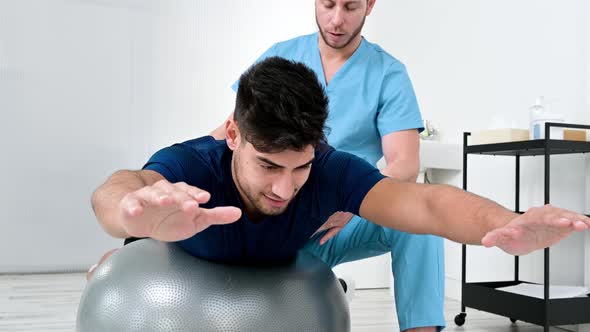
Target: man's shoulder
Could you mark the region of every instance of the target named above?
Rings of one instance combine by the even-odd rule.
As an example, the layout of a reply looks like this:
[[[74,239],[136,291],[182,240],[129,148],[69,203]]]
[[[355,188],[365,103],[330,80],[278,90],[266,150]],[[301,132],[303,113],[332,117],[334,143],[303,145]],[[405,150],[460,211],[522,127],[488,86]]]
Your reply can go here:
[[[317,41],[317,33],[310,34],[304,35],[299,36],[286,40],[281,41],[274,44],[273,47],[276,55],[281,57],[290,58],[299,54],[297,53],[305,53],[309,52],[310,46],[315,41]]]
[[[381,46],[377,44],[364,39],[368,56],[381,63],[383,68],[390,68],[395,70],[404,69],[405,71],[405,65],[401,61],[385,50]]]
[[[310,184],[326,202],[332,200],[336,197],[337,205],[337,209],[343,211],[348,211],[357,214],[362,200],[366,194],[373,186],[384,177],[380,171],[363,159],[347,152],[340,151],[328,146],[319,146],[316,150],[316,160],[313,164],[316,169],[310,176]]]
[[[222,148],[226,147],[225,140],[217,140],[212,136],[209,135],[188,140],[181,143],[177,143],[176,145],[185,147],[200,152],[205,152]]]
[[[207,185],[213,179],[221,178],[227,171],[225,165],[229,164],[227,156],[227,146],[224,141],[216,141],[212,136],[208,136],[190,140],[172,145],[157,151],[148,161],[142,169],[150,169],[160,173],[171,182],[177,182],[181,181],[202,188],[208,188]]]
[[[315,149],[315,161],[320,160],[329,157],[332,153],[336,151],[333,147],[326,142],[322,142],[316,146]]]
[[[280,48],[288,47],[294,45],[305,43],[308,43],[312,41],[317,38],[317,31],[316,33],[306,34],[307,35],[302,35],[292,38],[286,40],[280,41],[275,44],[275,47]]]
[[[347,152],[342,151],[338,150],[326,143],[321,143],[316,147],[315,152],[315,158],[313,164],[316,172],[321,172],[325,171],[334,173],[338,171],[343,167],[347,167],[351,160],[361,160],[354,155]]]
[[[226,144],[225,140],[216,140],[211,136],[204,136],[172,145],[159,151],[157,155],[163,156],[160,154],[162,153],[169,158],[181,160],[188,163],[192,166],[197,166],[198,164],[202,164],[210,166],[219,166],[223,157],[223,156],[228,148]]]

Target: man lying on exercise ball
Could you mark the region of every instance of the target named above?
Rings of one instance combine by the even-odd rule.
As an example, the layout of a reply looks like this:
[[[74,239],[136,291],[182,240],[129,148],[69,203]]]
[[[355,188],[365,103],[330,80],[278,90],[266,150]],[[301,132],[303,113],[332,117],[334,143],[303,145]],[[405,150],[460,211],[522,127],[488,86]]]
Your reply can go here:
[[[226,140],[219,141],[208,135],[162,149],[152,156],[141,171],[117,171],[93,193],[92,204],[100,224],[110,235],[121,238],[148,237],[163,241],[178,241],[180,246],[193,255],[205,259],[230,263],[263,264],[280,262],[294,257],[329,216],[338,211],[351,212],[377,224],[407,232],[436,234],[457,242],[499,247],[510,254],[521,255],[553,245],[573,232],[586,230],[590,225],[589,217],[548,205],[531,209],[520,216],[491,201],[448,185],[428,185],[394,181],[360,158],[336,150],[325,144],[324,133],[328,102],[316,75],[302,64],[273,56],[253,66],[240,78],[234,114],[225,124]]]

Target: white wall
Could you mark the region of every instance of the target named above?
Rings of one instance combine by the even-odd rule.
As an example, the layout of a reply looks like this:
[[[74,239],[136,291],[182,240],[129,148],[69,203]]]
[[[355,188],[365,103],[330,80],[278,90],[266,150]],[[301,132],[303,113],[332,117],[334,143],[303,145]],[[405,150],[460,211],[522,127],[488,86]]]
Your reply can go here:
[[[100,230],[91,213],[89,202],[90,193],[115,167],[134,167],[145,158],[149,119],[142,115],[153,112],[149,82],[144,79],[142,64],[135,54],[147,47],[145,39],[130,43],[133,32],[129,23],[131,17],[141,21],[125,8],[102,6],[96,4],[65,1],[2,1],[0,5],[0,110],[2,115],[0,138],[3,155],[0,171],[4,175],[0,214],[1,241],[0,271],[67,269],[100,256],[95,244],[107,247],[114,245]]]

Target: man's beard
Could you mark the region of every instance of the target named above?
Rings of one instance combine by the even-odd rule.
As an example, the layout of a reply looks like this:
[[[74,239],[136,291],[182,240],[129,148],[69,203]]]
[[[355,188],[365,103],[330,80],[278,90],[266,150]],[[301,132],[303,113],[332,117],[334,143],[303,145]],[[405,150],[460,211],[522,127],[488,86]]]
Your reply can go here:
[[[354,40],[361,32],[365,22],[366,16],[364,16],[362,21],[360,25],[353,33],[349,39],[341,46],[339,46],[331,45],[326,37],[324,32],[320,26],[316,16],[316,24],[322,38],[327,45],[335,49],[342,49],[349,45],[352,40]]]
[[[247,200],[253,205],[256,211],[253,211],[257,214],[260,214],[266,216],[271,216],[278,215],[284,212],[288,206],[288,204],[281,208],[270,209],[265,207],[265,206],[261,201],[263,198],[261,193],[257,199],[247,185],[243,185],[242,178],[240,173],[239,160],[239,154],[234,153],[233,164],[233,169],[234,173],[235,183],[239,191],[245,195]]]

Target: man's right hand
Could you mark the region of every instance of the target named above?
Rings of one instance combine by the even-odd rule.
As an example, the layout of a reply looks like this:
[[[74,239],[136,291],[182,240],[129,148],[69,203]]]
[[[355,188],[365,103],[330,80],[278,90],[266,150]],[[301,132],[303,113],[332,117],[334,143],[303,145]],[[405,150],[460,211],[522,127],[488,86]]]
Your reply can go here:
[[[210,209],[201,208],[198,204],[203,204],[209,201],[210,196],[208,192],[182,182],[172,184],[165,180],[160,180],[152,185],[141,188],[124,196],[120,203],[122,226],[129,235],[135,237],[149,237],[161,241],[172,242],[186,239],[202,231],[212,225],[233,223],[241,217],[241,210],[236,207],[217,207]]]

